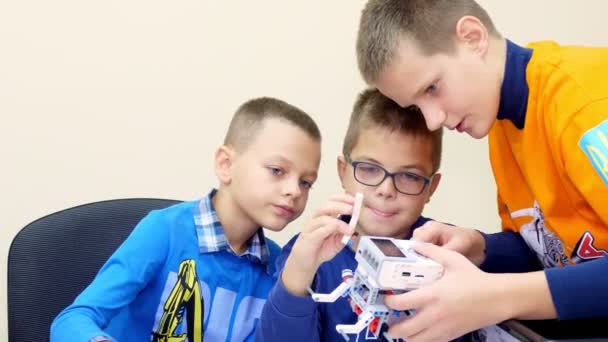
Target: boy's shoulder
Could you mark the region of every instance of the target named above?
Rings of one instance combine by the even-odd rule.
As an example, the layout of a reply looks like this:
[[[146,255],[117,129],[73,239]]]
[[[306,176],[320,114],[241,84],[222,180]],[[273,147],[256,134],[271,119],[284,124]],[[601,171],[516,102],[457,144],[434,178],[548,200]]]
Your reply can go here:
[[[527,114],[543,116],[541,122],[545,122],[544,126],[549,136],[560,141],[564,148],[568,149],[571,145],[575,146],[583,134],[605,120],[608,109],[608,82],[604,82],[608,77],[608,47],[577,46],[573,45],[561,45],[552,41],[542,41],[528,44],[527,47],[534,50],[526,71],[529,94],[529,103],[534,103],[534,108],[546,108],[542,111],[528,110]],[[525,128],[532,127],[533,135],[536,127],[527,124]],[[577,141],[573,143],[572,138]]]
[[[561,45],[553,41],[530,42],[526,47],[532,49],[532,56],[528,65],[527,74],[527,82],[533,93],[536,88],[549,99],[559,97],[560,107],[573,101],[572,106],[581,107],[594,100],[605,99],[608,94],[608,84],[604,81],[608,76],[608,47],[597,47],[570,45]]]
[[[200,199],[195,200],[181,201],[164,208],[152,210],[151,213],[155,213],[163,215],[174,215],[179,213],[183,213],[185,211],[190,210],[195,206],[196,206]]]
[[[181,235],[186,230],[190,230],[194,231],[195,225],[195,211],[198,201],[188,201],[180,202],[165,208],[153,210],[149,212],[141,219],[136,228],[138,230],[147,232],[148,233],[143,235],[169,236],[165,234],[174,235]]]
[[[199,200],[193,200],[189,201],[185,201],[174,204],[165,208],[153,210],[148,213],[146,217],[156,220],[163,220],[167,222],[178,222],[184,219],[188,219],[192,220],[195,214],[194,208],[195,209]]]

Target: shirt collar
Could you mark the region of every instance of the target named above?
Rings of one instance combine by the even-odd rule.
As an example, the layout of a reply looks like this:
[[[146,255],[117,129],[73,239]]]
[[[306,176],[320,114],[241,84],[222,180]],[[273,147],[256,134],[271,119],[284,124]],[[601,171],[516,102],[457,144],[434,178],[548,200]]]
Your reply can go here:
[[[501,87],[500,102],[497,119],[501,120],[506,119],[510,120],[518,129],[523,129],[525,121],[525,115],[527,107],[529,89],[526,77],[526,72],[528,64],[532,56],[533,50],[531,49],[519,46],[507,39],[506,44],[506,59],[503,82]]]
[[[227,251],[235,255],[237,255],[228,242],[224,232],[224,229],[215,209],[212,202],[212,197],[217,193],[217,189],[212,189],[209,194],[201,199],[195,208],[194,219],[198,241],[199,253],[211,253],[223,251]],[[255,262],[266,265],[269,260],[269,253],[262,227],[251,238],[247,243],[247,250],[241,255]]]

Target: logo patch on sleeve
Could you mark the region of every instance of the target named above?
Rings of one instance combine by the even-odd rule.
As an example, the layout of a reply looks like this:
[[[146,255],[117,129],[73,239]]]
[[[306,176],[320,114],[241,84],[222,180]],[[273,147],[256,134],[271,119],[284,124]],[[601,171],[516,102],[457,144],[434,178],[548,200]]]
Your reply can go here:
[[[579,142],[579,146],[584,152],[599,175],[608,187],[608,120],[606,120],[595,127],[587,131],[582,137]]]

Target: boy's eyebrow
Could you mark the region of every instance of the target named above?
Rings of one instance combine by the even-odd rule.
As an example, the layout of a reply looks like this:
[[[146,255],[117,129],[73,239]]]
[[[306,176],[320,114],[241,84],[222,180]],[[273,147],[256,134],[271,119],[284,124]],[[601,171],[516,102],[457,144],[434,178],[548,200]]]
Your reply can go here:
[[[357,158],[352,158],[354,162],[355,161],[366,161],[370,162],[383,166],[383,164],[377,160],[373,158],[365,156],[361,156]]]
[[[405,164],[407,165],[403,165],[399,166],[397,170],[410,169],[415,169],[424,173],[426,173],[424,169],[421,165],[417,164]],[[362,161],[373,162],[371,163],[377,164],[384,167],[384,164],[371,157],[362,156],[360,157],[352,160]]]
[[[400,107],[405,108],[411,105],[415,104],[415,100],[423,94],[426,89],[428,82],[426,81],[412,88],[415,90],[411,97],[408,91],[407,98],[404,95],[403,86],[400,92],[399,97],[394,100]]]
[[[291,166],[292,165],[294,165],[294,163],[289,159],[279,154],[277,154],[270,157],[268,158],[271,160],[278,159],[279,162],[287,164]],[[319,173],[315,170],[311,170],[313,171],[304,172],[305,175],[309,175],[315,177],[313,178],[317,178],[318,174]]]
[[[281,162],[289,164],[293,164],[293,162],[287,158],[286,158],[279,154],[277,154],[269,157],[268,159],[273,160],[278,159],[279,162]]]
[[[312,171],[306,174],[309,175],[312,177],[316,180],[318,178],[318,174],[317,171]]]

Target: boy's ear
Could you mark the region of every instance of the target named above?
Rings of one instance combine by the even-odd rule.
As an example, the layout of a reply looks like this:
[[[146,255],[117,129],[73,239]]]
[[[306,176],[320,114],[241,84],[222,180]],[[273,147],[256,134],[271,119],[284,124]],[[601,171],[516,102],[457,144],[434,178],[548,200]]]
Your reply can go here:
[[[232,169],[235,151],[231,148],[225,145],[221,145],[216,151],[214,156],[215,170],[216,175],[218,179],[222,185],[226,185],[230,184],[232,177]]]
[[[347,163],[344,157],[345,156],[339,155],[337,158],[337,169],[340,180],[343,189],[344,187],[344,176],[346,171],[347,165]]]
[[[441,178],[442,175],[440,173],[436,173],[433,177],[430,184],[429,185],[429,194],[426,201],[427,204],[430,200],[430,199],[434,193],[438,186],[440,182]]]
[[[482,56],[486,54],[489,44],[489,32],[485,26],[477,17],[471,16],[464,16],[456,23],[456,37],[457,41],[464,44],[470,50]]]

